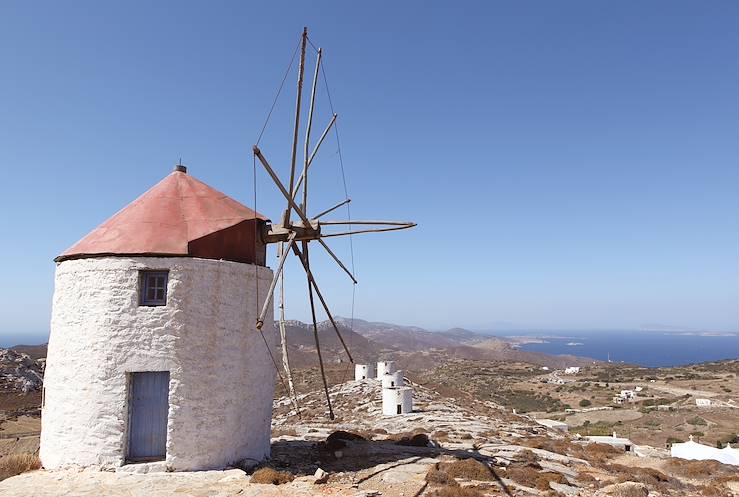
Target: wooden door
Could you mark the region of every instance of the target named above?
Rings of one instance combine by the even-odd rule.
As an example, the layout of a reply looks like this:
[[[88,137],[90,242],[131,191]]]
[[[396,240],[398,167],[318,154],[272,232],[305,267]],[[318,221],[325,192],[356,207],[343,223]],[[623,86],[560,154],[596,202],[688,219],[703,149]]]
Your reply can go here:
[[[167,370],[159,372],[138,372],[130,374],[130,406],[128,460],[134,461],[161,460],[165,459],[166,453],[169,381],[170,374]]]

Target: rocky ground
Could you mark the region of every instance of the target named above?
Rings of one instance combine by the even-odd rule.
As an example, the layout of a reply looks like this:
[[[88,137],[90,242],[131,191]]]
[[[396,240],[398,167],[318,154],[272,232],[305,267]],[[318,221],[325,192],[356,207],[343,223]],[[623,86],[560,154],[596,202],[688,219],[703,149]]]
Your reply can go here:
[[[459,402],[419,385],[414,385],[414,413],[406,415],[386,417],[381,414],[381,388],[376,380],[336,384],[329,390],[337,419],[329,422],[322,390],[299,396],[300,416],[286,397],[275,401],[272,458],[261,466],[275,469],[286,483],[279,485],[254,483],[260,473],[253,474],[256,468],[190,473],[133,474],[125,472],[73,471],[33,471],[0,482],[0,494],[5,497],[34,496],[209,496],[377,496],[400,497],[430,496],[439,497],[524,496],[608,497],[728,496],[739,495],[739,475],[734,467],[714,463],[636,457],[605,446],[584,443],[538,425],[527,417],[515,415],[491,402]]]
[[[43,375],[44,359],[34,359],[27,354],[11,349],[4,349],[0,348],[0,392],[14,392],[29,393],[40,389],[43,383]]]

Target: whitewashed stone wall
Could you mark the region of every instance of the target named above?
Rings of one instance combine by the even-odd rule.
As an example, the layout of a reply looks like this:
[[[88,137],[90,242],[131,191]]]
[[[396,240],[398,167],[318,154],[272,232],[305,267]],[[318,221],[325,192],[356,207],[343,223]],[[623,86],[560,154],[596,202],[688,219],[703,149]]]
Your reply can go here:
[[[396,388],[404,386],[404,382],[403,371],[397,371],[389,373],[386,372],[383,376],[381,381],[382,385],[382,388]]]
[[[397,367],[395,361],[378,361],[377,364],[377,370],[376,368],[377,375],[377,379],[382,380],[384,373],[391,373],[396,371]]]
[[[401,405],[401,414],[407,414],[412,412],[412,389],[409,387],[401,387],[399,388],[383,388],[382,392],[383,410],[383,415],[393,416],[398,414],[396,406]]]
[[[374,379],[374,364],[355,364],[355,381],[361,381],[365,379]]]
[[[62,261],[57,267],[45,385],[40,455],[44,467],[93,466],[109,468],[125,464],[128,422],[127,373],[145,371],[170,371],[170,382],[166,466],[172,470],[198,470],[219,468],[246,458],[258,460],[268,457],[275,371],[254,323],[273,274],[269,268],[234,262],[189,258],[106,257]],[[169,270],[167,306],[152,307],[139,306],[139,269]],[[270,347],[275,348],[276,339],[271,308],[263,329]]]

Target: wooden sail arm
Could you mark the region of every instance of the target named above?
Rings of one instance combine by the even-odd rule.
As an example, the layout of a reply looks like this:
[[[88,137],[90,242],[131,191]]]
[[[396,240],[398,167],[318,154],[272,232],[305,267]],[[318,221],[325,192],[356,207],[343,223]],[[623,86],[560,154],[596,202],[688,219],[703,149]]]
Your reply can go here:
[[[278,266],[271,283],[262,308],[256,323],[256,329],[261,330],[263,326],[265,317],[269,307],[269,303],[272,298],[273,293],[278,280],[284,268],[284,264],[291,247],[295,241],[295,233],[293,233],[288,237],[287,246],[280,256]]]
[[[341,222],[320,222],[321,225],[325,224],[332,225],[352,225],[356,224],[363,225],[388,226],[390,227],[372,228],[366,229],[332,233],[321,233],[320,238],[344,236],[367,233],[382,232],[401,230],[412,228],[416,226],[416,223],[408,222],[384,222],[356,221],[343,221]]]
[[[346,267],[330,248],[323,240],[319,238],[318,241],[328,253],[352,280],[354,284],[358,283],[354,276]]]
[[[270,176],[280,191],[287,200],[290,207],[296,212],[303,222],[305,227],[310,227],[311,223],[305,215],[302,210],[295,202],[295,201],[291,195],[285,188],[281,181],[262,154],[260,149],[256,145],[252,148],[254,153]],[[289,212],[287,212],[287,216],[289,219]]]
[[[328,221],[320,221],[320,225],[381,225],[400,226],[413,227],[417,224],[412,222],[396,221],[387,221],[365,220],[343,220],[339,221],[332,220]]]
[[[316,63],[310,98],[310,103],[304,143],[304,167],[301,176],[304,180],[303,187],[303,195],[302,206],[304,211],[307,212],[308,208],[307,202],[308,200],[308,178],[307,174],[309,157],[308,152],[312,128],[317,83],[322,57],[322,49],[319,48]],[[292,192],[294,198],[299,188],[295,188]]]
[[[310,269],[309,263],[305,256],[294,243],[292,247],[293,252],[298,256],[308,277],[308,278],[321,302],[325,312],[335,331],[339,340],[343,347],[351,363],[354,363],[353,358],[343,338],[322,294],[319,289]]]
[[[314,148],[308,160],[307,167],[303,174],[299,177],[297,182],[293,191],[293,199],[297,199],[297,193],[299,190],[301,185],[305,178],[305,175],[310,167],[314,159],[319,148],[323,142],[325,138],[334,124],[337,118],[337,114],[333,114],[332,118],[328,125],[322,134]]]
[[[297,145],[300,121],[300,115],[304,72],[306,47],[308,36],[307,27],[304,27],[301,42],[301,54],[298,74],[297,91],[294,127],[291,155],[291,164],[289,184],[289,190],[291,195],[296,190],[294,187]],[[289,200],[283,221],[284,226],[289,224],[292,205]]]
[[[347,198],[347,199],[339,203],[328,209],[327,209],[312,217],[312,220],[316,220],[325,215],[331,212],[332,212],[342,206],[347,204],[351,202],[351,198]]]
[[[316,315],[313,294],[312,279],[309,266],[308,251],[308,242],[302,242],[303,246],[303,252],[305,255],[306,260],[304,261],[308,283],[308,290],[311,309],[313,330],[314,340],[319,361],[320,370],[329,412],[329,418],[333,421],[334,415],[329,392],[320,345],[319,335],[318,335]],[[297,249],[295,245],[292,248]],[[299,253],[296,249],[296,254]],[[301,256],[301,261],[303,260]]]

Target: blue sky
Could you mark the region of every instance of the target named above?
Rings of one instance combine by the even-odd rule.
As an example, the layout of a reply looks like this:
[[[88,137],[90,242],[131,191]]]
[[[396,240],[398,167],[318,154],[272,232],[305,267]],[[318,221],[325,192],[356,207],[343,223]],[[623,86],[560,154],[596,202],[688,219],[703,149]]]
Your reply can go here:
[[[0,166],[2,174],[0,214],[0,342],[32,341],[48,332],[55,256],[167,174],[180,156],[192,175],[252,206],[251,150],[304,24],[309,26],[313,43],[324,47],[327,76],[339,120],[353,218],[411,219],[420,225],[410,232],[356,237],[356,316],[439,329],[452,326],[486,329],[498,327],[620,329],[662,326],[717,330],[739,330],[739,29],[739,6],[734,2],[363,2],[74,2],[0,2]],[[287,174],[295,77],[292,73],[260,148]],[[344,198],[334,138],[324,144],[311,186],[313,212]],[[351,313],[351,283],[315,249],[318,280],[338,315]],[[304,275],[292,264],[287,272],[289,316],[308,320]],[[276,219],[284,205],[262,170],[257,180],[258,210]],[[330,116],[325,93],[320,92],[315,126],[321,130]],[[348,262],[348,244],[339,242],[335,250]]]

